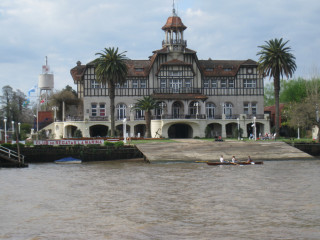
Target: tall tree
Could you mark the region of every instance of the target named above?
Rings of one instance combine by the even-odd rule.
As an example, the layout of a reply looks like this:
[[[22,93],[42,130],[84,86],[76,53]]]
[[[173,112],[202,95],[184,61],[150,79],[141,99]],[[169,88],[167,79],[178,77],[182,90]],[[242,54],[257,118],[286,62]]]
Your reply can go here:
[[[128,71],[126,63],[127,58],[125,55],[126,52],[118,53],[118,48],[111,47],[113,48],[106,48],[100,53],[96,53],[99,57],[94,60],[96,77],[98,82],[100,82],[104,85],[107,85],[109,94],[110,102],[110,109],[111,131],[111,135],[113,138],[115,131],[115,121],[114,117],[115,111],[115,89],[117,84],[123,85],[126,81],[126,77]]]
[[[295,56],[291,52],[291,48],[285,45],[290,41],[283,42],[282,38],[278,39],[277,38],[265,41],[266,45],[258,46],[261,50],[256,54],[260,56],[258,62],[258,69],[261,74],[269,76],[270,78],[273,77],[274,84],[275,106],[275,126],[277,135],[279,136],[279,125],[280,127],[279,118],[280,115],[279,108],[280,79],[284,74],[287,78],[291,77],[296,69]]]
[[[76,95],[74,90],[69,86],[67,86],[67,87],[61,90],[56,92],[50,96],[48,105],[50,106],[48,107],[58,107],[57,114],[58,115],[57,118],[59,119],[63,119],[63,103],[67,104],[66,105],[66,107],[65,111],[68,107],[68,105],[76,105],[80,103],[82,101],[76,97],[78,96]]]
[[[158,107],[156,100],[150,96],[145,96],[141,99],[137,100],[136,104],[135,105],[135,109],[142,110],[145,112],[146,128],[146,136],[147,138],[151,138],[151,110],[152,110]]]

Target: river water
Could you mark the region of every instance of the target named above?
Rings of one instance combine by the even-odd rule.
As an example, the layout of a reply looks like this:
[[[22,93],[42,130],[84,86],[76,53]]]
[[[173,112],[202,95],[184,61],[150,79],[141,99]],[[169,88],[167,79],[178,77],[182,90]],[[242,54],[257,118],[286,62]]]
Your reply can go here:
[[[209,166],[203,163],[151,164],[140,162],[100,162],[69,165],[48,164],[31,164],[26,169],[0,169],[0,239],[30,240],[55,239],[146,239],[293,239],[320,239],[320,161],[275,161],[267,162],[263,165],[237,166]]]

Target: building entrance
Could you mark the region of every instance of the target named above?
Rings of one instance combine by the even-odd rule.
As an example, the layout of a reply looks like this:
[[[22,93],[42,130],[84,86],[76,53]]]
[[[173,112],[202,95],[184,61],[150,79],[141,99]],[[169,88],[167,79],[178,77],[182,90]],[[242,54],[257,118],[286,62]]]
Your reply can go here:
[[[186,124],[173,124],[173,125],[169,127],[168,132],[168,137],[171,138],[192,138],[193,136],[193,132],[192,127]]]
[[[103,125],[95,125],[90,127],[90,137],[106,137],[108,133],[108,127]]]

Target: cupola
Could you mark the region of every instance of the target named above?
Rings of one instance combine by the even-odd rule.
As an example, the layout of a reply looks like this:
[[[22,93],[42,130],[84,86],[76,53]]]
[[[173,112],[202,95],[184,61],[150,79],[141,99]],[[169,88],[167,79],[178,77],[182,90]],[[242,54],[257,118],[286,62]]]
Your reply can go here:
[[[183,38],[183,33],[186,28],[187,28],[182,22],[181,18],[177,15],[175,9],[173,4],[172,16],[168,17],[166,24],[161,29],[165,31],[165,40],[163,40],[162,45],[162,46],[167,48],[170,51],[183,51],[187,45],[187,40],[186,42]]]

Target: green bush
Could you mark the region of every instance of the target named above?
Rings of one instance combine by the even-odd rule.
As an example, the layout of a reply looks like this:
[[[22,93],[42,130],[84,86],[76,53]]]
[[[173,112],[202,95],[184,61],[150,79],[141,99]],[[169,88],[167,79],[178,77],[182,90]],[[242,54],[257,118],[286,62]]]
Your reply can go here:
[[[118,148],[124,146],[124,142],[122,141],[117,141],[119,142],[115,142],[114,145],[117,149]]]
[[[104,144],[104,146],[114,146],[114,143],[113,142],[105,141]]]
[[[13,147],[11,143],[4,143],[2,144],[1,145],[1,146],[9,149],[13,149]]]
[[[74,137],[77,138],[82,138],[83,134],[82,136],[82,133],[80,129],[76,129],[75,134],[74,132]]]
[[[20,149],[24,148],[26,146],[24,144],[20,143],[19,144]],[[17,144],[12,144],[13,149],[14,148],[17,148]]]

